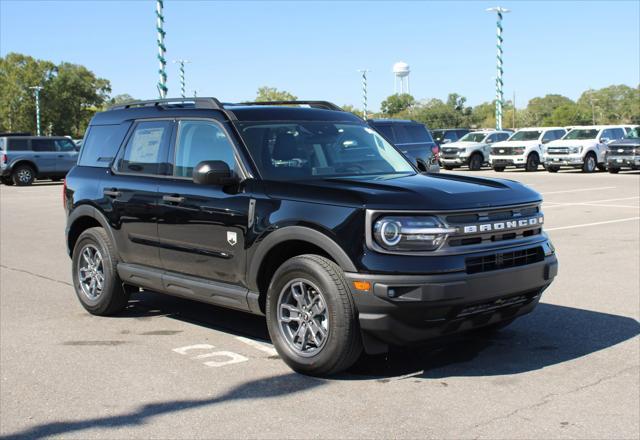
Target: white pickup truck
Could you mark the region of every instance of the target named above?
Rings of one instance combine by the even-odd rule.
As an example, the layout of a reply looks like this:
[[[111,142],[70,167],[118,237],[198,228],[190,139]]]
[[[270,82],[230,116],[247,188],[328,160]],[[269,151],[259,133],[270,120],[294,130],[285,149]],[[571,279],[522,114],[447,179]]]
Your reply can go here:
[[[482,165],[489,162],[490,148],[496,142],[504,141],[512,135],[512,131],[480,130],[468,133],[455,142],[443,144],[441,148],[440,161],[443,167],[448,170],[466,165],[468,165],[470,170],[476,171],[481,169]]]
[[[491,149],[490,159],[490,163],[493,169],[498,172],[503,171],[506,167],[511,166],[518,168],[524,168],[528,171],[536,171],[543,158],[543,145],[554,140],[559,139],[566,134],[566,130],[561,127],[536,127],[532,128],[524,128],[519,130],[506,141],[494,144]]]
[[[545,146],[544,163],[548,172],[556,172],[563,166],[581,168],[583,172],[592,173],[598,168],[603,171],[606,169],[606,155],[608,143],[622,139],[626,135],[623,126],[585,126],[574,128],[561,139],[551,142]]]

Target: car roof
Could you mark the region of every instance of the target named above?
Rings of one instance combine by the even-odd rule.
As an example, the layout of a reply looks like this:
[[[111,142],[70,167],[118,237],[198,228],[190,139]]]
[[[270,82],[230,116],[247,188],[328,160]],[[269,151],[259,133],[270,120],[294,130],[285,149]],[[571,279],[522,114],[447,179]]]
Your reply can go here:
[[[11,139],[11,138],[20,139],[55,139],[53,140],[65,139],[72,140],[65,136],[42,136],[20,135],[8,135],[6,136],[0,136],[1,137]]]
[[[166,117],[197,117],[204,118],[211,117],[213,113],[232,121],[248,122],[287,121],[309,121],[348,122],[364,124],[363,120],[354,114],[343,110],[333,104],[323,101],[279,101],[260,103],[222,103],[214,98],[174,98],[148,101],[137,101],[116,106],[106,111],[96,114],[91,123],[95,125],[118,124],[127,120]]]
[[[565,130],[566,132],[566,128],[562,127],[528,127],[524,128],[521,128],[516,131],[536,131],[555,130]]]
[[[404,124],[417,124],[424,125],[421,123],[416,121],[410,120],[401,119],[381,118],[377,118],[373,119],[368,119],[367,121],[374,124],[379,123],[385,123]]]

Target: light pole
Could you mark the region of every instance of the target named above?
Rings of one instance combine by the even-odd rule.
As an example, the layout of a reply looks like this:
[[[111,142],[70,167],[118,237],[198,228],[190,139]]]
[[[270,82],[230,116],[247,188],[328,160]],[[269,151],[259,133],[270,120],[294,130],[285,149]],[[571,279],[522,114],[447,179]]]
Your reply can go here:
[[[366,69],[365,69],[361,69],[357,71],[360,72],[362,76],[362,88],[363,110],[363,116],[366,121],[367,117],[367,73],[371,71]]]
[[[157,57],[159,61],[159,80],[157,86],[160,98],[166,98],[168,89],[166,85],[167,81],[166,64],[165,54],[166,50],[164,43],[164,38],[166,34],[163,28],[164,24],[163,7],[163,0],[156,0],[156,17],[157,39],[158,54]]]
[[[497,12],[497,66],[496,89],[496,130],[502,130],[502,109],[504,100],[503,93],[503,81],[502,77],[503,73],[503,58],[502,60],[503,52],[502,45],[503,41],[502,34],[502,24],[503,14],[510,12],[510,10],[502,7],[495,7],[486,9],[487,12]]]
[[[41,86],[33,86],[28,88],[34,90],[36,109],[36,130],[37,136],[40,136],[41,132],[40,115],[40,101],[39,97],[40,91],[44,88]]]
[[[181,97],[184,98],[186,97],[185,78],[185,74],[184,65],[190,63],[190,61],[189,60],[179,59],[180,60],[176,60],[173,62],[179,65],[179,76],[181,87]]]

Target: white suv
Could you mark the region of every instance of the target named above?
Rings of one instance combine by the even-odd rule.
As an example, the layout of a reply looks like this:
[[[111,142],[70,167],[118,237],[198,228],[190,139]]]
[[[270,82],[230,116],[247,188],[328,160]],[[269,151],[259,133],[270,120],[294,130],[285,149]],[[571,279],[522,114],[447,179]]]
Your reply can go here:
[[[575,168],[580,168],[585,172],[593,172],[597,169],[606,170],[606,159],[607,145],[611,142],[624,138],[626,132],[622,126],[586,126],[574,128],[561,139],[547,144],[545,149],[544,162],[548,172],[557,172],[561,166],[569,166]]]
[[[441,147],[440,161],[443,167],[448,170],[466,165],[468,165],[470,170],[480,170],[482,165],[489,162],[490,149],[492,144],[508,139],[512,132],[508,131],[483,130],[468,133],[456,142],[446,144]]]
[[[540,127],[538,128],[524,128],[519,130],[506,141],[494,144],[491,149],[490,160],[490,164],[495,171],[502,171],[508,166],[514,166],[517,168],[524,168],[528,171],[536,171],[542,160],[543,154],[543,144],[559,139],[566,134],[566,130],[561,127]]]

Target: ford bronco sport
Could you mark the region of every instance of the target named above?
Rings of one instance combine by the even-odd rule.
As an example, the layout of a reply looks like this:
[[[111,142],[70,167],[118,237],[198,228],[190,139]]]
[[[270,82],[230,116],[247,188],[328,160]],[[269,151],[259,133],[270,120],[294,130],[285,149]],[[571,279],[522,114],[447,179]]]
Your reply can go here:
[[[310,375],[328,375],[348,368],[362,353],[384,353],[390,345],[415,345],[436,337],[486,327],[498,328],[533,310],[558,271],[554,248],[543,230],[540,194],[514,181],[423,173],[363,120],[329,103],[314,101],[234,104],[223,104],[211,97],[186,100],[156,100],[121,105],[96,115],[90,123],[78,164],[67,176],[63,195],[67,216],[66,241],[72,261],[73,283],[79,301],[93,315],[112,315],[125,308],[130,294],[142,288],[265,316],[273,344],[283,360],[295,370]]]

